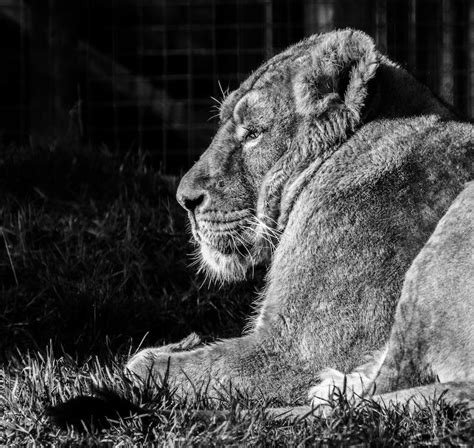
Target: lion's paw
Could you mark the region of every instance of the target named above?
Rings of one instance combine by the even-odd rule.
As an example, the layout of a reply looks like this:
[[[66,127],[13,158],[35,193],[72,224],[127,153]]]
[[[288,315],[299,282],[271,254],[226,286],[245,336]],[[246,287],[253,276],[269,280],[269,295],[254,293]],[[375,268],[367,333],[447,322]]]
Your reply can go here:
[[[341,388],[344,383],[344,374],[338,370],[327,368],[318,373],[318,377],[320,381],[317,385],[311,387],[308,393],[308,398],[312,407],[318,406],[327,405],[330,401],[335,388]]]
[[[163,383],[167,373],[170,368],[172,359],[176,363],[178,359],[178,355],[195,348],[201,344],[201,340],[196,333],[191,333],[190,335],[178,342],[159,347],[143,349],[131,357],[127,363],[124,370],[126,376],[132,380],[136,384],[146,384],[151,381]]]
[[[163,382],[170,364],[170,353],[164,352],[158,348],[149,348],[140,351],[130,358],[125,367],[125,375],[134,383],[138,385],[148,384],[151,381],[155,382],[159,381],[161,383]]]
[[[308,397],[312,406],[314,407],[328,404],[334,397],[343,394],[349,401],[362,396],[364,392],[367,379],[359,372],[353,372],[349,374],[345,374],[337,370],[328,368],[321,371],[318,375],[320,382],[309,390]]]

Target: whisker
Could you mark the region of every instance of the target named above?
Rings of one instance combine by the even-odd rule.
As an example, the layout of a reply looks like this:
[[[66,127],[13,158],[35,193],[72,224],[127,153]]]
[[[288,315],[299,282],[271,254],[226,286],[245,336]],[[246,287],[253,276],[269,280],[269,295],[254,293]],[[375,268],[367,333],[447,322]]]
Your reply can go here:
[[[276,247],[276,245],[274,241],[267,234],[263,233],[258,233],[254,227],[248,225],[244,226],[243,227],[243,228],[252,232],[255,236],[257,238],[259,237],[265,241],[270,247],[273,251]]]
[[[262,232],[257,235],[260,237],[270,245],[270,248],[273,252],[276,248],[277,243],[281,235],[279,231],[270,227],[260,219],[256,216],[254,216],[253,220],[255,224],[254,224],[256,228],[260,228]]]

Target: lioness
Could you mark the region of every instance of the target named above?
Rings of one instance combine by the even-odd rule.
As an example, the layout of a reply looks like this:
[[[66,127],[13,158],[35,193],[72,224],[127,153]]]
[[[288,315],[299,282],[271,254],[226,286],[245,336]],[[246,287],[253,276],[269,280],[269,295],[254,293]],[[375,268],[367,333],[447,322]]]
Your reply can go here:
[[[177,200],[186,208],[203,265],[213,278],[228,281],[244,279],[257,263],[268,263],[267,283],[245,335],[196,348],[192,339],[178,345],[143,350],[132,357],[125,368],[136,378],[163,377],[169,366],[169,380],[185,394],[205,385],[209,391],[231,382],[235,387],[288,403],[304,402],[310,389],[327,369],[348,373],[361,364],[366,354],[382,349],[388,340],[405,273],[466,181],[474,177],[474,133],[472,125],[455,121],[453,113],[411,75],[377,51],[371,38],[361,32],[348,29],[309,37],[266,62],[225,99],[220,110],[220,126],[209,148],[186,174],[179,185]],[[193,350],[172,352],[181,347]]]

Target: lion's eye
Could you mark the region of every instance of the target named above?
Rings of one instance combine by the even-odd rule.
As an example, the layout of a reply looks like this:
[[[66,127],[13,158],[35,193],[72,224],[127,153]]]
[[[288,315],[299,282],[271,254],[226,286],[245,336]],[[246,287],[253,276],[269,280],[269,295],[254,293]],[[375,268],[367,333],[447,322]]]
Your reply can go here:
[[[248,130],[244,137],[244,141],[245,141],[253,140],[259,137],[261,133],[259,131],[255,130]]]

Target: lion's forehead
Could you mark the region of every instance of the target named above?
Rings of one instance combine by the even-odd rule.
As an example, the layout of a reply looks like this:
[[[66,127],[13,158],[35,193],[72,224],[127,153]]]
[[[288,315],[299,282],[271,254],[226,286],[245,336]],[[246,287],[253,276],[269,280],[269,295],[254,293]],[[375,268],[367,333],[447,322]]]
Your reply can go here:
[[[282,92],[282,87],[291,85],[294,75],[298,70],[299,65],[303,63],[309,56],[309,49],[314,43],[314,35],[311,40],[306,40],[291,47],[286,51],[277,55],[262,65],[243,82],[238,89],[229,94],[222,104],[220,116],[221,122],[225,122],[232,117],[236,105],[247,95],[251,92],[257,90],[263,91],[267,89],[277,92]]]

